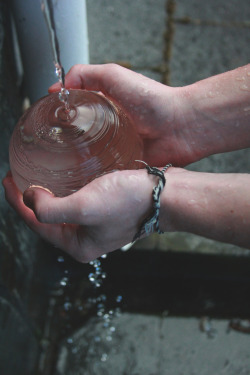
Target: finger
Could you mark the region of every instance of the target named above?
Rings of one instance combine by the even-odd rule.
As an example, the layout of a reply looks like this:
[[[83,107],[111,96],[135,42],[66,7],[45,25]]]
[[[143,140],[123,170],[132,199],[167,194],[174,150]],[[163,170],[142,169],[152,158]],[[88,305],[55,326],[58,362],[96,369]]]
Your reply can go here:
[[[3,181],[3,185],[5,190],[5,195],[6,199],[11,206],[23,219],[26,223],[31,229],[36,230],[37,228],[41,223],[38,222],[35,215],[33,211],[24,204],[23,199],[23,195],[18,189],[11,175],[11,174],[8,173],[6,177],[5,177]]]
[[[129,81],[133,82],[136,75],[138,80],[138,74],[133,72],[130,70],[115,64],[89,65],[83,65],[79,64],[72,67],[65,77],[65,87],[69,89],[84,89],[88,90],[99,91],[105,94],[106,96],[116,98],[116,88],[120,89],[126,87]],[[57,90],[61,88],[59,84],[55,84],[49,88],[49,92],[59,91]],[[115,84],[119,78],[119,85],[115,85]]]
[[[12,177],[12,175],[10,171],[9,171],[6,176],[3,180],[2,183],[5,190],[5,197],[9,204],[15,209],[19,212],[19,210],[22,204],[23,204],[22,199],[22,194],[18,189]]]
[[[61,84],[58,82],[55,83],[49,87],[48,92],[51,93],[60,91],[61,87]]]
[[[86,66],[86,71],[88,71],[89,67],[88,65],[82,65],[78,64],[73,66],[66,75],[65,78],[65,87],[68,89],[87,89],[85,86],[83,79],[83,75],[85,74],[85,69],[84,69]],[[50,93],[58,91],[61,89],[61,84],[58,82],[50,86],[48,90]],[[95,90],[94,87],[93,90]]]
[[[86,263],[100,255],[100,250],[97,249],[94,243],[90,240],[83,227],[77,225],[67,224],[49,224],[38,221],[33,211],[24,204],[23,200],[23,196],[16,186],[9,171],[2,182],[5,190],[6,199],[13,208],[22,218],[27,225],[35,232],[45,240],[51,243],[55,246],[63,250],[77,260]],[[52,195],[42,189],[36,189],[46,193],[50,196]]]
[[[37,219],[42,223],[66,223],[77,224],[79,223],[84,224],[82,219],[86,214],[84,216],[82,206],[84,206],[83,198],[81,197],[80,201],[79,201],[77,193],[71,195],[63,198],[54,196],[46,190],[42,188],[35,187],[31,187],[25,191],[23,196],[23,200],[26,206],[33,210],[35,214]]]

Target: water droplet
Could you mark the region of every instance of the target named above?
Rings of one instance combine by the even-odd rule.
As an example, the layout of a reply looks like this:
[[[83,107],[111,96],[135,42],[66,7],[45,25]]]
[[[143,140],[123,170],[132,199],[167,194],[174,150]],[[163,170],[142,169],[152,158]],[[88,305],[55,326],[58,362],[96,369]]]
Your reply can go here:
[[[119,303],[122,301],[123,297],[120,295],[119,294],[116,298],[116,302]]]
[[[93,265],[95,268],[100,267],[101,263],[99,260],[94,260],[93,263]]]
[[[195,205],[196,204],[196,200],[192,199],[188,201],[188,205]]]
[[[109,319],[109,314],[107,312],[106,315],[105,313],[103,317],[104,319],[104,320],[108,321]]]
[[[120,317],[122,312],[121,313],[121,309],[120,308],[116,308],[115,311],[115,315],[116,317]]]
[[[69,344],[73,344],[73,339],[71,338],[67,338],[67,343]]]
[[[91,282],[95,282],[96,278],[96,275],[92,273],[91,272],[88,276],[88,277]]]
[[[68,277],[63,277],[60,282],[61,287],[62,286],[66,286],[67,285],[69,281]]]
[[[207,95],[209,98],[214,98],[215,97],[215,93],[211,91],[209,91]]]
[[[59,263],[63,263],[65,261],[63,256],[58,256],[57,260]]]
[[[101,257],[101,258],[106,259],[107,258],[107,254],[103,254]]]
[[[51,129],[52,133],[57,134],[63,133],[61,132],[63,131],[61,127],[54,127]]]
[[[69,103],[68,105],[69,97],[69,91],[66,89],[62,87],[60,93],[59,92],[59,97],[60,101],[62,101],[65,105],[66,112],[67,111],[69,111]]]
[[[106,362],[108,358],[108,355],[105,353],[103,353],[101,357],[101,361],[104,362]]]
[[[245,77],[243,76],[244,77],[240,76],[242,77],[236,77],[236,80],[239,81],[245,81]]]
[[[73,353],[71,354],[76,354],[79,350],[79,348],[77,347],[73,347],[71,351]]]
[[[105,307],[103,303],[99,303],[97,306],[98,310],[104,310]]]
[[[72,303],[70,302],[65,302],[64,304],[64,308],[67,312],[68,311],[72,308]]]
[[[141,90],[139,94],[141,97],[147,96],[149,94],[150,90],[146,88],[145,88],[141,89]]]
[[[106,301],[107,298],[106,295],[102,294],[98,296],[97,299],[98,302],[102,302]]]
[[[99,288],[102,284],[102,282],[98,280],[97,280],[94,285],[95,285],[95,287]]]
[[[113,336],[110,335],[106,336],[106,340],[110,342],[111,340],[112,342],[112,337]]]
[[[102,270],[101,267],[96,267],[95,272],[97,275],[100,275]]]
[[[250,91],[250,88],[245,84],[241,86],[240,85],[240,89],[243,91]]]

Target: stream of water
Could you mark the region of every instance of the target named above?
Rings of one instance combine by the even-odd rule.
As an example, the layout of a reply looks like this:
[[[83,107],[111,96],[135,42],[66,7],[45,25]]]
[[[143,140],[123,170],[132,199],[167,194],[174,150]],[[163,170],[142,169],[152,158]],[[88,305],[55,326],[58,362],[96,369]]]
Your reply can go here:
[[[63,66],[61,62],[59,42],[57,36],[54,15],[53,8],[53,4],[52,0],[42,0],[41,7],[47,26],[50,38],[52,50],[56,76],[58,77],[59,82],[61,86],[61,89],[59,93],[59,99],[64,102],[66,111],[70,110],[68,102],[69,92],[65,87],[65,72]]]

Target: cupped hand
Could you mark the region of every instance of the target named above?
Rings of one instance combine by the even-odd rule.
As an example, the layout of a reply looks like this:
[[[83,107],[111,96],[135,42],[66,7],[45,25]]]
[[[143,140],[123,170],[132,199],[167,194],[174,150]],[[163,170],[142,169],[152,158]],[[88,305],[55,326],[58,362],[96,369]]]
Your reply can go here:
[[[65,81],[66,88],[79,89],[84,89],[102,92],[107,97],[123,109],[135,126],[139,135],[142,139],[144,147],[144,153],[143,160],[152,166],[163,166],[170,163],[176,166],[183,166],[197,160],[196,151],[192,149],[192,142],[190,129],[186,130],[183,124],[182,105],[182,96],[180,88],[169,87],[125,68],[114,64],[108,64],[104,65],[74,65],[66,76]],[[60,89],[59,83],[50,87],[49,92],[54,92]]]
[[[23,196],[17,188],[10,173],[6,177],[3,181],[7,201],[23,219],[30,228],[46,240],[65,251],[80,262],[87,262],[123,246],[132,241],[134,236],[137,232],[141,223],[152,211],[152,189],[155,184],[154,176],[149,176],[145,170],[138,170],[134,171],[118,171],[99,177],[72,195],[62,198],[55,197],[45,189],[34,187],[27,189]]]

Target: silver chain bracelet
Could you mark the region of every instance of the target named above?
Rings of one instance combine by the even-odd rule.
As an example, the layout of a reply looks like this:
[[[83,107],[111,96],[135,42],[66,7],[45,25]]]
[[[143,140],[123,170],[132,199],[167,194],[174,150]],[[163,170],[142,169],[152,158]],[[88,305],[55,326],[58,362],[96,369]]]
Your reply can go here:
[[[158,185],[153,188],[152,196],[153,198],[154,206],[153,204],[154,210],[154,211],[152,215],[144,220],[141,225],[139,230],[135,235],[133,239],[133,242],[140,238],[143,234],[149,235],[150,234],[154,232],[154,228],[157,233],[161,234],[164,233],[160,230],[159,225],[159,221],[160,199],[160,195],[165,185],[166,181],[165,175],[164,174],[167,169],[173,165],[169,164],[168,164],[161,170],[155,167],[151,167],[146,163],[144,161],[136,160],[136,161],[144,163],[146,167],[148,174],[152,174],[160,178],[159,179]]]

